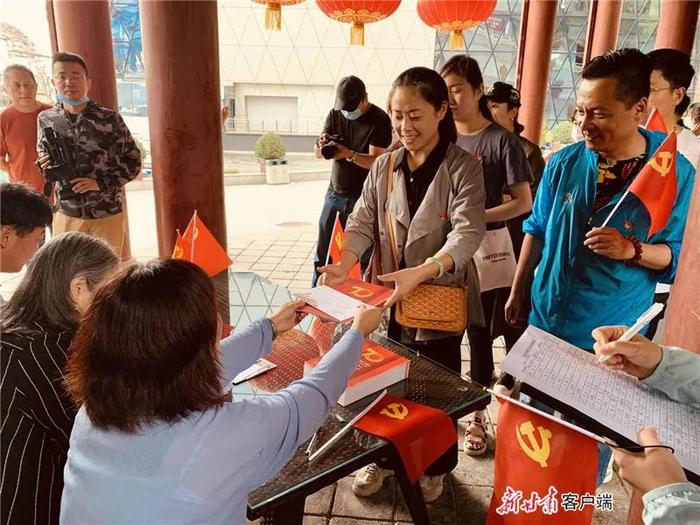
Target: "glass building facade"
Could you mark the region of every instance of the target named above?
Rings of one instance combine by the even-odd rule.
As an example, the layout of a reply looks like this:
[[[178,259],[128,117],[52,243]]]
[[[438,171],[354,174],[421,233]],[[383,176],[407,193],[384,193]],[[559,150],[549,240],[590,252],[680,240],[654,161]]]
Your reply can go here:
[[[436,37],[435,66],[438,68],[453,55],[466,52],[480,63],[486,86],[498,81],[503,81],[515,85],[522,6],[521,0],[499,0],[491,17],[484,23],[465,33],[465,49],[451,51],[448,33],[437,32]],[[544,119],[545,124],[549,129],[561,121],[566,121],[575,106],[575,90],[582,69],[589,4],[589,0],[562,0],[558,4]]]

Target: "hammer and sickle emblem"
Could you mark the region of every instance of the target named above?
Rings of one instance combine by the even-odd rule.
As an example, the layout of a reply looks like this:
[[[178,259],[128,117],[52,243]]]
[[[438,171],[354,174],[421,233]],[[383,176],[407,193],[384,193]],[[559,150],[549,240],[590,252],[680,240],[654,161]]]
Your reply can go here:
[[[406,406],[401,403],[392,403],[385,406],[379,413],[393,419],[403,420],[407,416],[409,412]]]
[[[673,161],[673,156],[671,152],[663,151],[653,156],[650,162],[651,167],[660,173],[664,177],[670,172]],[[659,160],[661,161],[659,164]]]
[[[541,446],[538,442],[535,435],[535,428],[529,420],[516,427],[516,436],[520,446],[527,456],[544,468],[548,467],[547,460],[550,454],[550,439],[552,435],[551,431],[539,425],[538,430],[540,436]],[[525,436],[529,442],[529,445],[525,443]]]
[[[182,258],[184,254],[184,250],[183,249],[180,245],[176,245],[172,256],[173,259],[180,259]]]
[[[374,363],[377,363],[383,361],[382,355],[373,348],[370,347],[363,351],[362,358],[367,361]]]
[[[352,287],[351,294],[352,296],[360,298],[364,298],[368,297],[372,295],[372,291],[362,287],[356,285]]]
[[[335,242],[337,247],[340,248],[342,247],[342,235],[339,233],[337,233],[335,237]]]

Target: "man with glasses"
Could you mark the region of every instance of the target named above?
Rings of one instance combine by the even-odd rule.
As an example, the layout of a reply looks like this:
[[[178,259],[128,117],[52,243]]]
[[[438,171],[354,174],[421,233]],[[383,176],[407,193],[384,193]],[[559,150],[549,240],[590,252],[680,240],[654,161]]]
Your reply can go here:
[[[122,188],[139,174],[141,167],[141,154],[131,134],[118,113],[95,103],[87,96],[93,80],[89,78],[86,62],[79,55],[68,53],[56,53],[52,59],[53,81],[57,94],[58,104],[38,115],[39,138],[37,147],[39,152],[38,162],[49,182],[54,182],[57,212],[54,217],[53,228],[55,235],[68,231],[79,231],[102,238],[110,244],[117,255],[121,255],[125,232],[125,220],[122,201]]]

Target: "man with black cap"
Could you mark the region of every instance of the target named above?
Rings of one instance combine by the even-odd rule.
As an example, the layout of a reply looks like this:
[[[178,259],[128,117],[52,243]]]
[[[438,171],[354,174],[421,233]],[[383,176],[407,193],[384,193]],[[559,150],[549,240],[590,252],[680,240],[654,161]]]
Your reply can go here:
[[[330,182],[319,222],[319,228],[312,283],[315,287],[319,275],[318,268],[327,264],[328,252],[335,218],[338,214],[343,227],[361,193],[364,182],[375,159],[384,152],[391,143],[392,135],[390,118],[383,110],[369,102],[365,85],[362,80],[355,76],[348,76],[341,79],[337,87],[335,106],[330,111],[326,119],[322,133],[314,145],[314,152],[318,158],[325,158],[333,162]],[[362,271],[366,268],[369,258],[369,252],[361,259]]]

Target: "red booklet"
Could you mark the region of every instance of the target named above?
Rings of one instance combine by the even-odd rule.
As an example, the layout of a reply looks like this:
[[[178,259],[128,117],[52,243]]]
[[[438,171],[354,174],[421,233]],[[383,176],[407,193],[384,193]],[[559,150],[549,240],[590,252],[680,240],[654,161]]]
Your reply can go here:
[[[390,297],[393,292],[390,288],[354,279],[348,279],[339,285],[330,287],[335,290],[355,299],[371,306],[377,306]],[[342,320],[336,319],[312,306],[307,304],[300,310],[302,311],[326,319],[338,322],[345,322],[347,319]]]
[[[345,406],[403,380],[408,376],[410,360],[393,352],[381,345],[369,340],[364,340],[361,359],[355,371],[349,378],[347,387],[337,402],[341,405]],[[321,357],[316,357],[304,362],[304,376],[319,364]]]

